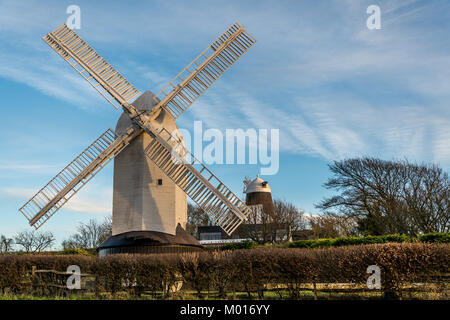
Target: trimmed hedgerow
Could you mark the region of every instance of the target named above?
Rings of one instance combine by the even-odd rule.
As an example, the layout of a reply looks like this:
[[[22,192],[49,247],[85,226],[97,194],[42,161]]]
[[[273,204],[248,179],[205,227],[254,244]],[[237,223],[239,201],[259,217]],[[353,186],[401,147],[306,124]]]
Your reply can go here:
[[[368,278],[367,267],[373,264],[381,268],[382,290],[387,297],[401,296],[404,285],[410,283],[446,283],[447,279],[441,275],[450,274],[450,244],[410,243],[387,243],[378,244],[344,246],[312,249],[294,248],[256,248],[249,250],[220,251],[188,253],[179,255],[171,254],[139,255],[118,255],[101,258],[80,255],[64,256],[27,255],[19,256],[12,255],[0,256],[0,290],[17,293],[36,293],[33,289],[34,280],[31,274],[33,266],[39,269],[65,271],[69,265],[78,265],[83,273],[92,274],[95,278],[95,284],[92,289],[97,295],[125,293],[130,296],[139,295],[144,291],[153,295],[171,295],[182,281],[183,290],[194,290],[200,297],[211,291],[218,292],[223,298],[228,293],[247,292],[249,297],[256,292],[261,299],[268,288],[282,288],[290,294],[291,298],[298,298],[306,283],[352,283],[364,286]],[[43,294],[49,291],[38,291]]]
[[[5,288],[15,293],[30,293],[32,288],[33,280],[37,280],[32,278],[32,270],[34,266],[38,270],[49,270],[66,271],[69,265],[78,265],[84,273],[87,270],[91,270],[97,259],[93,257],[78,255],[0,255],[0,291],[4,291]]]

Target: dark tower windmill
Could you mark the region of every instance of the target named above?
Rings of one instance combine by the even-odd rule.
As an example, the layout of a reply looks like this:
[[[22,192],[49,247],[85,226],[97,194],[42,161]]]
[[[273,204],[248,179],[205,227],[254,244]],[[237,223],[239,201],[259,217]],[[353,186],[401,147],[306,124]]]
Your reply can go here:
[[[262,211],[270,218],[272,218],[274,214],[274,207],[272,198],[271,189],[267,181],[262,179],[258,176],[254,180],[250,181],[245,185],[246,201],[246,205],[249,207],[256,208],[258,205]]]
[[[30,225],[37,229],[44,223],[109,162],[114,158],[113,236],[100,247],[100,254],[123,252],[156,252],[151,248],[174,245],[189,247],[198,243],[183,231],[186,220],[186,195],[201,207],[215,224],[219,225],[227,234],[231,234],[248,217],[249,209],[224,183],[191,154],[184,146],[182,136],[177,133],[175,120],[257,41],[236,22],[185,68],[156,95],[148,91],[142,94],[71,29],[64,24],[42,39],[117,109],[122,107],[123,111],[115,130],[108,129],[18,210],[29,220]]]

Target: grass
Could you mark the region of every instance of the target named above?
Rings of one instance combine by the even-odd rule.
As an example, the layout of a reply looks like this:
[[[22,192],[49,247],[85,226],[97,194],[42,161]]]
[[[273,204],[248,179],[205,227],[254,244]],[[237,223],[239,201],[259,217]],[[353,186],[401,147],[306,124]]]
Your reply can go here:
[[[286,290],[272,290],[264,291],[264,298],[259,297],[257,293],[252,292],[250,295],[246,292],[227,293],[225,297],[221,297],[217,291],[202,291],[200,297],[196,291],[187,290],[183,290],[167,296],[162,292],[153,292],[155,293],[144,292],[138,296],[132,296],[128,291],[121,291],[114,294],[107,292],[96,295],[95,293],[87,292],[68,293],[64,295],[44,296],[25,294],[16,295],[14,294],[6,294],[0,295],[0,300],[159,300],[163,299],[176,300],[291,300],[290,292]],[[382,299],[382,292],[378,290],[358,292],[342,292],[331,289],[328,291],[312,290],[306,288],[305,290],[299,290],[297,299],[306,300],[377,300]],[[421,291],[409,291],[403,294],[403,299],[410,300],[450,300],[449,292],[437,292],[431,291],[427,292]]]

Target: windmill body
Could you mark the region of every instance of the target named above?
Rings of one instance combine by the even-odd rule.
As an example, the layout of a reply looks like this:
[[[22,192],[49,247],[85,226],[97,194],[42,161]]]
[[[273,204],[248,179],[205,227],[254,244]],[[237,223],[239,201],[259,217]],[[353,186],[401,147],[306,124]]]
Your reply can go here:
[[[267,181],[265,181],[259,177],[259,175],[247,185],[245,190],[246,196],[246,202],[247,206],[251,206],[262,205],[262,209],[264,213],[268,215],[268,217],[272,218],[274,214],[274,207],[271,193],[271,189]]]
[[[54,50],[114,107],[124,109],[115,130],[108,129],[18,210],[29,220],[30,225],[38,229],[107,164],[114,158],[113,235],[99,247],[100,255],[119,253],[142,253],[190,251],[198,249],[199,243],[184,230],[187,218],[186,195],[209,215],[210,220],[229,234],[233,233],[242,222],[246,220],[250,210],[224,183],[186,149],[182,136],[178,134],[175,120],[180,116],[257,41],[236,22],[220,36],[174,78],[156,96],[147,91],[142,94],[124,77],[78,35],[64,24],[48,34],[42,39]]]
[[[145,149],[152,138],[146,133],[142,131],[114,160],[113,212],[113,236],[127,232],[136,231],[155,231],[175,235],[177,224],[185,228],[187,217],[187,195],[157,167],[145,154]],[[133,102],[133,106],[140,112],[150,112],[156,104],[152,92],[147,91]],[[163,126],[172,132],[176,133],[178,128],[173,117],[169,113],[162,111],[154,121],[154,126]],[[125,133],[133,124],[128,114],[123,113],[119,119],[115,130],[118,135]]]

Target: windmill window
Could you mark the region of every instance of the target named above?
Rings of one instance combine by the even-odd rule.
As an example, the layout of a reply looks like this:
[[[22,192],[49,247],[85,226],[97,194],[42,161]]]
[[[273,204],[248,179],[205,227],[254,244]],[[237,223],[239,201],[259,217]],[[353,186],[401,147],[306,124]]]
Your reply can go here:
[[[162,185],[162,179],[158,179],[157,183],[158,185]]]
[[[267,182],[265,180],[263,183],[262,181],[262,186],[265,187],[267,186]]]

